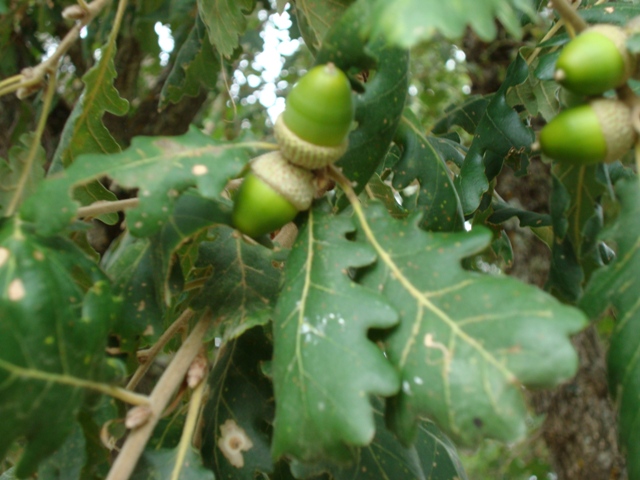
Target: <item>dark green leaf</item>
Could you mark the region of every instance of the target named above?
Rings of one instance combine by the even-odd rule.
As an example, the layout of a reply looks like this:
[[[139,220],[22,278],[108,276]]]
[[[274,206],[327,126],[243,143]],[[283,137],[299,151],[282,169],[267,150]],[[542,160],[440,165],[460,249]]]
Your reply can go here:
[[[71,432],[61,447],[51,456],[41,464],[38,470],[38,480],[82,480],[81,474],[87,460],[85,440],[82,429],[78,423],[74,422]]]
[[[448,132],[452,126],[457,125],[461,126],[467,133],[474,134],[489,104],[491,97],[477,95],[467,98],[462,104],[454,106],[446,110],[445,115],[433,126],[432,133],[437,134],[442,134]]]
[[[263,246],[247,242],[240,233],[227,226],[220,226],[212,229],[210,235],[214,239],[200,243],[197,267],[210,267],[212,272],[201,292],[193,302],[195,308],[208,307],[216,320],[215,335],[226,341],[235,338],[254,326],[266,324],[270,319],[280,287],[282,261],[285,257],[282,252],[271,250]]]
[[[239,45],[238,37],[244,33],[247,24],[245,16],[253,11],[255,7],[255,0],[198,0],[198,11],[200,16],[206,27],[209,37],[210,43],[215,46],[222,55],[229,57]]]
[[[432,422],[424,422],[420,423],[415,444],[409,447],[403,446],[391,431],[386,428],[383,411],[383,402],[379,399],[375,399],[376,436],[369,446],[359,449],[354,455],[356,460],[347,467],[329,463],[313,465],[304,465],[294,461],[291,468],[295,478],[315,478],[320,472],[328,472],[333,480],[368,480],[391,479],[411,479],[466,480],[466,475],[453,445]]]
[[[203,413],[204,423],[202,451],[205,465],[216,473],[218,479],[253,480],[258,472],[269,473],[273,471],[273,464],[270,451],[270,431],[274,413],[273,394],[271,383],[261,372],[261,364],[271,359],[272,345],[260,326],[250,330],[223,346],[215,366],[209,377],[211,391],[208,402]],[[242,441],[250,440],[251,448],[246,442],[243,449],[222,450],[220,446],[229,445],[235,434]]]
[[[551,225],[551,218],[549,214],[542,214],[520,209],[512,206],[502,200],[495,199],[492,203],[493,212],[487,221],[494,224],[500,224],[514,217],[517,217],[522,227],[541,227]]]
[[[437,231],[449,231],[460,229],[464,222],[464,217],[458,196],[453,183],[453,175],[440,155],[429,139],[423,135],[419,123],[410,112],[406,111],[396,133],[395,142],[402,150],[402,156],[394,168],[393,187],[399,190],[404,188],[417,179],[420,185],[417,201],[417,205],[424,213],[420,226],[426,230]]]
[[[594,24],[607,23],[621,25],[625,25],[631,18],[640,15],[640,5],[618,1],[616,2],[607,2],[607,4],[593,5],[588,8],[578,10],[580,14],[587,22]]]
[[[113,85],[116,74],[113,58],[116,49],[107,46],[99,50],[102,56],[97,64],[84,75],[85,88],[66,123],[50,169],[49,174],[56,173],[72,164],[80,154],[97,153],[114,153],[120,151],[120,147],[103,124],[102,119],[105,112],[120,116],[125,115],[130,107],[127,100],[123,99]]]
[[[550,80],[540,80],[535,76],[532,70],[526,80],[526,81],[511,88],[507,93],[507,100],[510,106],[523,105],[530,116],[535,117],[539,114],[547,121],[551,120],[560,111],[560,104],[557,95],[559,88],[557,82]]]
[[[105,340],[111,323],[117,314],[117,306],[105,277],[89,259],[71,243],[61,238],[42,238],[34,234],[30,225],[16,220],[2,222],[0,228],[0,350],[0,414],[3,419],[0,423],[0,457],[2,457],[13,440],[24,435],[27,444],[17,470],[19,477],[35,472],[40,461],[61,446],[72,429],[76,415],[84,397],[84,390],[77,384],[76,379],[99,380],[103,368]]]
[[[375,259],[372,249],[364,243],[346,240],[345,236],[355,229],[349,218],[325,214],[318,209],[311,211],[306,225],[301,231],[286,264],[284,286],[277,305],[274,321],[274,349],[273,372],[276,406],[273,446],[274,458],[287,454],[303,461],[326,460],[350,460],[352,451],[347,447],[368,445],[373,439],[375,428],[369,394],[389,395],[395,393],[399,387],[397,374],[374,343],[367,338],[369,328],[386,328],[395,324],[397,315],[374,291],[361,287],[349,279],[348,270],[368,265]]]
[[[78,206],[69,196],[69,192],[73,187],[85,184],[106,175],[110,176],[120,185],[127,188],[139,188],[140,206],[127,212],[127,227],[135,236],[148,236],[156,233],[171,215],[176,198],[189,187],[196,186],[204,197],[217,199],[229,178],[238,175],[247,160],[247,154],[241,147],[230,144],[218,144],[196,129],[191,129],[187,134],[175,137],[137,137],[133,139],[131,147],[121,153],[109,155],[84,155],[61,174],[46,180],[24,205],[21,212],[24,217],[35,222],[39,230],[45,234],[54,233],[64,228],[76,212]],[[50,198],[55,198],[57,202],[50,202]]]
[[[627,467],[630,480],[640,478],[640,404],[637,400],[640,396],[640,312],[638,299],[640,263],[640,191],[637,178],[623,181],[616,185],[616,191],[622,207],[620,214],[615,224],[607,236],[613,238],[618,245],[617,259],[607,266],[594,273],[581,300],[581,306],[591,318],[597,318],[609,305],[615,308],[617,315],[617,322],[611,338],[608,353],[608,362],[610,389],[619,407],[619,433],[621,442],[627,451]]]
[[[179,50],[175,63],[161,91],[159,108],[163,109],[170,103],[177,103],[185,96],[197,96],[202,87],[213,92],[217,90],[218,75],[221,69],[220,57],[215,49],[209,42],[205,26],[199,15],[188,37]]]
[[[443,431],[464,444],[473,444],[485,436],[510,441],[520,438],[526,433],[526,410],[522,393],[522,385],[533,387],[555,385],[575,374],[578,357],[567,337],[584,326],[585,320],[580,311],[564,305],[538,289],[508,277],[484,275],[462,270],[461,259],[483,250],[489,245],[492,235],[481,227],[469,233],[446,234],[425,232],[417,227],[419,217],[413,216],[403,221],[393,220],[379,205],[368,210],[369,223],[380,260],[362,276],[362,283],[379,291],[401,314],[401,325],[385,334],[385,352],[402,376],[402,391],[390,401],[388,413],[390,423],[403,442],[411,442],[417,431],[416,419],[425,416],[433,419]]]
[[[476,129],[474,138],[466,157],[459,176],[456,180],[455,185],[461,200],[465,214],[471,214],[479,207],[481,198],[489,188],[489,183],[500,171],[505,161],[513,161],[520,170],[519,163],[527,161],[534,138],[533,130],[522,123],[517,113],[508,105],[506,97],[509,88],[525,81],[528,75],[528,66],[524,58],[518,54],[517,58],[509,67],[506,78],[499,90],[493,95]]]

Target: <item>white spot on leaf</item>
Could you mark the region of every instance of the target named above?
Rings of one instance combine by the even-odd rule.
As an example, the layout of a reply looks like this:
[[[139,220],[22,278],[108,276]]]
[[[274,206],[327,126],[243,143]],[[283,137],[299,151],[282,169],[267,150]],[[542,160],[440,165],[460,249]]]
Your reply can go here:
[[[222,453],[233,466],[241,469],[244,465],[243,451],[247,451],[253,447],[253,443],[244,430],[232,419],[228,419],[220,428],[221,435],[218,439],[217,444]]]
[[[14,279],[9,285],[8,292],[8,296],[10,300],[14,301],[18,301],[23,299],[26,293],[23,282],[19,279]]]
[[[192,167],[192,173],[196,176],[200,176],[204,175],[208,173],[208,169],[205,165],[197,164]]]

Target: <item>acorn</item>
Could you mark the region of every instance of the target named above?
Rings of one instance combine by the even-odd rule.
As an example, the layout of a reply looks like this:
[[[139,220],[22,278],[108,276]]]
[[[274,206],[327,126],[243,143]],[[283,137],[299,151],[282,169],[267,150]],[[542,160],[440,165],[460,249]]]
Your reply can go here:
[[[275,151],[260,156],[252,161],[250,171],[245,177],[234,199],[234,206],[232,216],[232,220],[234,227],[243,233],[252,237],[257,237],[278,229],[293,220],[299,212],[309,209],[314,197],[315,189],[313,180],[315,175],[310,171],[293,165],[285,160],[280,151]]]
[[[555,80],[563,86],[575,93],[592,96],[599,95],[608,90],[624,85],[636,69],[636,58],[627,50],[626,43],[628,37],[624,30],[618,26],[606,24],[599,24],[586,29],[568,43],[563,49],[556,63]]]
[[[308,169],[318,169],[333,163],[343,155],[348,147],[348,136],[354,117],[354,108],[349,80],[345,74],[332,63],[314,67],[300,79],[288,95],[284,112],[276,120],[274,134],[284,157],[290,162]]]
[[[602,162],[612,162],[618,159],[631,148],[636,139],[636,134],[631,122],[631,111],[626,104],[618,100],[599,98],[587,104],[578,106],[565,110],[552,119],[540,132],[539,141],[543,153],[556,161],[581,165]]]

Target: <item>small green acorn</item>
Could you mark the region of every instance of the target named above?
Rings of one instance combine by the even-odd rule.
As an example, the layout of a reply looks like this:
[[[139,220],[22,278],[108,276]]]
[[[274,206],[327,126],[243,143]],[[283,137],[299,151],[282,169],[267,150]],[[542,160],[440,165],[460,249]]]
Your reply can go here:
[[[636,58],[626,48],[627,33],[618,26],[606,24],[599,24],[586,29],[568,43],[563,49],[556,63],[555,80],[563,86],[575,93],[590,96],[599,95],[610,89],[619,87],[626,83],[635,70],[636,66]]]
[[[313,180],[314,176],[311,171],[292,165],[283,158],[280,151],[274,151],[260,156],[253,160],[250,171],[245,177],[234,199],[234,207],[232,215],[232,221],[235,228],[252,237],[257,237],[278,229],[293,220],[300,211],[308,210],[313,200],[315,189]]]
[[[275,136],[284,157],[290,162],[308,169],[319,169],[334,162],[343,155],[348,147],[348,135],[354,118],[354,108],[349,80],[345,74],[332,63],[314,67],[300,79],[288,95],[285,110],[277,119],[274,130]]]
[[[543,153],[556,161],[580,165],[616,161],[630,149],[637,137],[631,123],[631,113],[629,107],[619,100],[602,98],[594,100],[587,104],[574,107],[562,112],[552,119],[540,132],[539,141]]]

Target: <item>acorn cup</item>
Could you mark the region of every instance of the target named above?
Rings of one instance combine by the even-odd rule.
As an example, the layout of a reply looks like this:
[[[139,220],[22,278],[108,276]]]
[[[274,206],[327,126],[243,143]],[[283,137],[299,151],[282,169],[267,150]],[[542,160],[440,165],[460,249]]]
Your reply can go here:
[[[285,111],[279,116],[275,124],[274,133],[283,155],[289,162],[307,169],[318,169],[333,163],[345,153],[348,147],[348,135],[354,118],[354,108],[349,80],[345,74],[332,63],[314,67],[293,87],[287,98]]]
[[[544,126],[540,133],[539,142],[543,153],[556,161],[578,165],[602,162],[612,162],[623,156],[632,146],[638,137],[631,123],[631,112],[628,106],[620,100],[599,98],[587,104],[574,107],[560,113]]]
[[[309,209],[314,197],[315,190],[313,172],[293,165],[285,160],[280,151],[274,151],[260,156],[252,161],[250,171],[245,177],[234,199],[234,207],[232,215],[232,220],[234,227],[243,233],[252,237],[258,237],[278,229],[293,220],[299,212]]]
[[[610,89],[617,88],[625,84],[635,71],[636,67],[636,58],[627,50],[626,43],[628,36],[626,32],[618,26],[606,24],[599,24],[586,29],[565,45],[556,63],[555,80],[563,86],[573,92],[581,95],[596,96]]]

